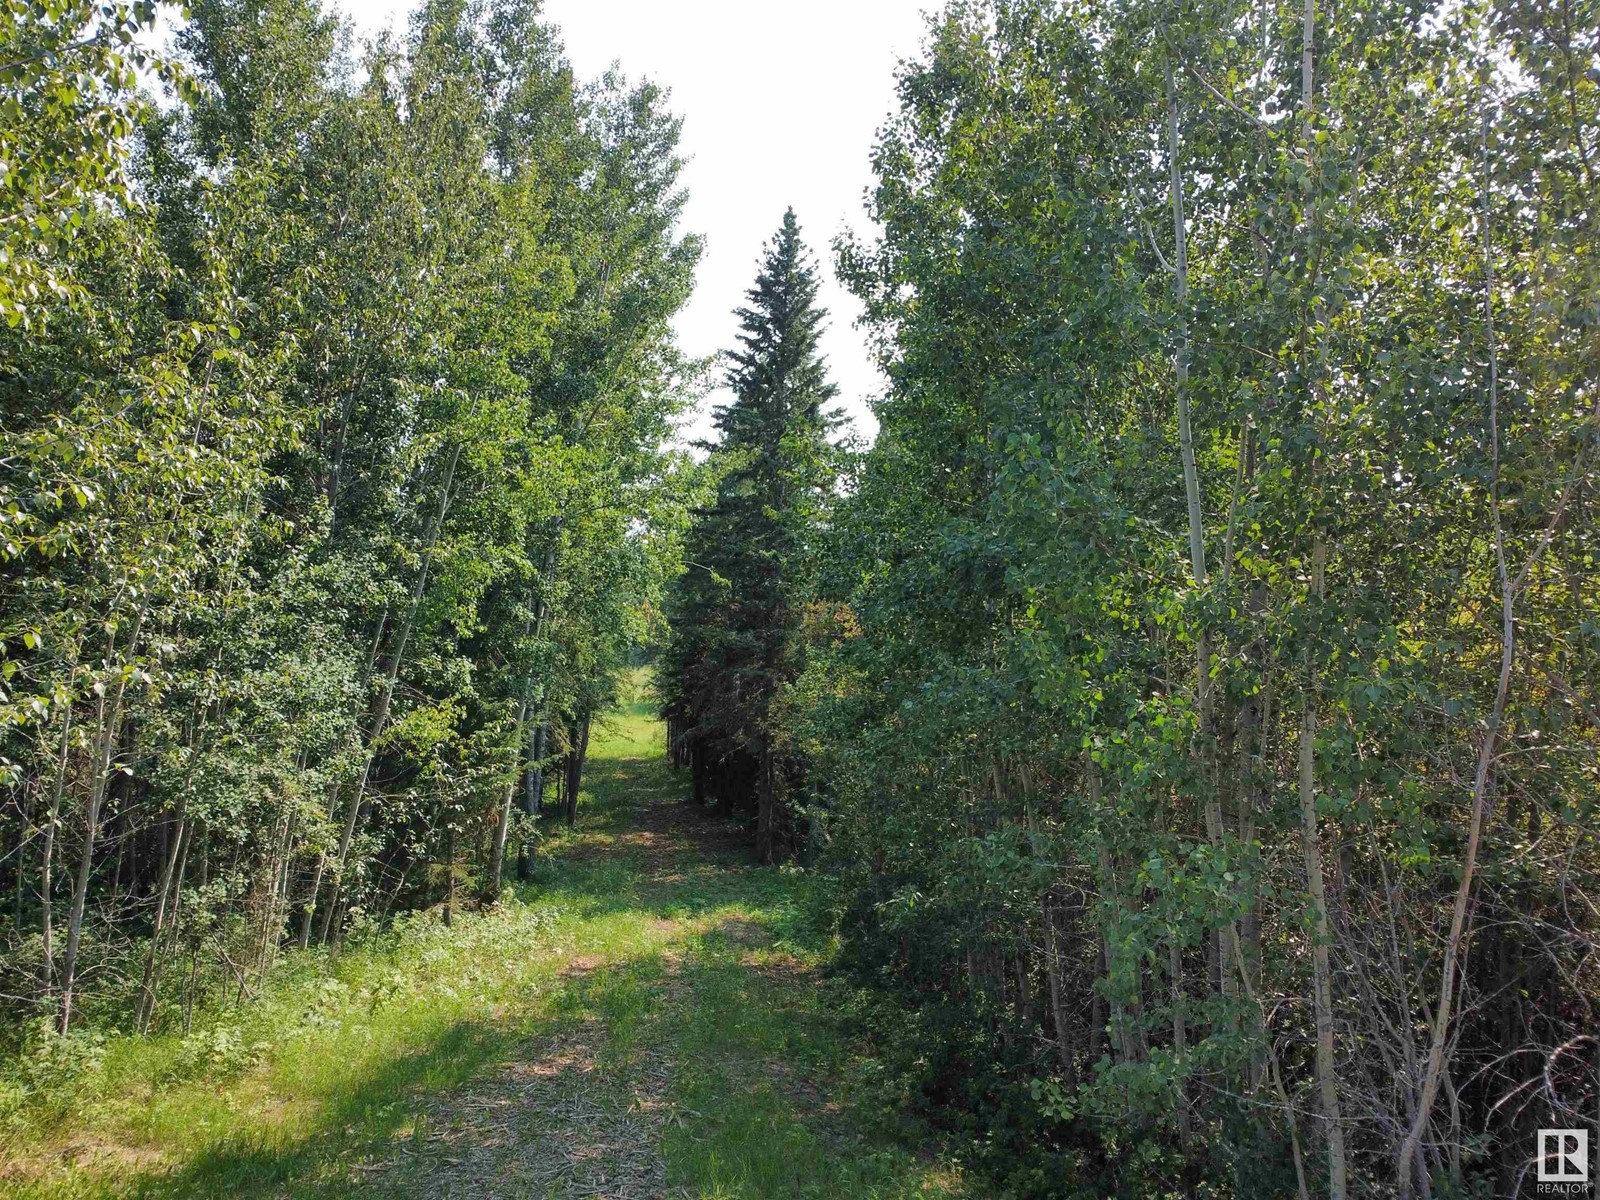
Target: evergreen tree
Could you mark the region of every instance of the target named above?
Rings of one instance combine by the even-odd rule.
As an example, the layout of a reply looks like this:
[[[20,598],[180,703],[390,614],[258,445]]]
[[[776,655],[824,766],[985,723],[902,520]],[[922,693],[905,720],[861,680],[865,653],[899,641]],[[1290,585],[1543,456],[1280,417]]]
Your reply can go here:
[[[817,305],[818,278],[791,208],[767,250],[747,307],[739,308],[741,349],[730,353],[727,379],[736,399],[715,412],[721,439],[713,448],[713,465],[721,477],[713,504],[698,514],[688,542],[689,567],[674,591],[674,634],[666,669],[666,704],[677,756],[693,767],[695,801],[715,800],[720,812],[755,814],[759,857],[771,862],[791,823],[784,798],[798,782],[798,761],[786,751],[780,710],[785,687],[801,670],[803,618],[813,585],[813,546],[834,487],[836,467],[828,435],[838,422],[827,406],[838,390],[828,381],[817,343],[826,311]]]

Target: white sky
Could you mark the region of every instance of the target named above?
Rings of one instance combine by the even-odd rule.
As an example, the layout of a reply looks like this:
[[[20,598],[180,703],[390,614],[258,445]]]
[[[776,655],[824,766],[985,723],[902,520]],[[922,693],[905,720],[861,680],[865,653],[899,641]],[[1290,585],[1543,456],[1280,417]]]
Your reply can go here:
[[[753,281],[763,243],[776,231],[786,206],[794,205],[804,236],[823,270],[822,300],[831,313],[823,344],[842,405],[862,433],[871,437],[877,428],[863,401],[883,386],[854,324],[861,310],[834,277],[831,241],[842,228],[866,229],[863,195],[872,182],[869,158],[875,130],[892,108],[895,62],[916,52],[923,30],[922,12],[936,0],[805,0],[799,5],[762,0],[546,0],[546,17],[560,28],[568,57],[580,78],[595,78],[615,61],[631,81],[646,77],[670,90],[670,107],[684,118],[682,150],[689,162],[682,179],[690,194],[684,225],[707,238],[695,293],[677,322],[681,345],[690,354],[703,355],[733,347],[737,323],[731,312]],[[408,0],[333,0],[365,33],[387,26],[404,32]],[[712,395],[689,433],[705,435],[710,405],[727,397]]]

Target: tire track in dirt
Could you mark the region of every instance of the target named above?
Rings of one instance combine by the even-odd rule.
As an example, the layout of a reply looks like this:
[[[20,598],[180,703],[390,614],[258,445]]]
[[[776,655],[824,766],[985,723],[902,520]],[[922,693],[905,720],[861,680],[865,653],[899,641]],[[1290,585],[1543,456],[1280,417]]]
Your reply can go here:
[[[634,1045],[618,1048],[603,1016],[590,1012],[530,1041],[518,1059],[501,1062],[464,1088],[423,1098],[419,1119],[395,1153],[351,1166],[365,1193],[446,1200],[505,1200],[555,1197],[594,1200],[654,1200],[688,1192],[670,1193],[660,1142],[664,1126],[681,1118],[672,1105],[673,1079],[681,1065],[665,1052]],[[561,858],[580,862],[608,855],[626,856],[642,891],[658,895],[674,892],[695,876],[744,854],[743,833],[695,812],[682,802],[656,798],[636,788],[627,829],[613,837],[584,838],[582,829]],[[648,1022],[664,1020],[672,1008],[694,1001],[678,970],[684,958],[680,944],[696,930],[694,921],[652,917],[648,927],[665,941],[658,975],[650,980]],[[581,1004],[585,993],[599,990],[611,971],[629,969],[591,954],[568,957],[559,976],[569,999]],[[717,925],[730,941],[746,946],[765,945],[769,936],[756,924],[735,919]]]

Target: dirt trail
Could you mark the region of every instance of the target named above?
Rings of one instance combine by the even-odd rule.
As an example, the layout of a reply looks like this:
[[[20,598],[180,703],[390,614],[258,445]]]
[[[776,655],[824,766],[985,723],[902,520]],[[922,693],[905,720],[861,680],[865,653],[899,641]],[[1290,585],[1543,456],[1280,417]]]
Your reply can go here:
[[[386,1141],[368,1144],[339,1187],[311,1193],[444,1200],[778,1200],[953,1200],[973,1194],[971,1182],[925,1126],[885,1104],[872,1048],[850,1032],[840,1012],[849,990],[822,975],[828,949],[809,914],[819,894],[803,870],[756,866],[746,830],[690,808],[684,779],[665,764],[659,722],[633,714],[598,738],[576,829],[546,831],[548,839],[526,900],[554,911],[557,940],[537,948],[538,972],[502,1024],[519,1031],[463,1083],[413,1093],[404,1101],[415,1117]]]
[[[658,1146],[673,1066],[663,1055],[636,1053],[621,1061],[606,1061],[604,1026],[594,1022],[546,1040],[543,1054],[498,1065],[492,1073],[465,1090],[430,1099],[420,1148],[407,1150],[413,1161],[401,1166],[405,1194],[461,1200],[500,1197],[600,1197],[621,1200],[667,1196],[666,1165]]]
[[[682,1020],[697,998],[680,971],[691,941],[708,933],[747,949],[767,946],[772,936],[757,923],[738,917],[653,916],[646,919],[648,929],[664,946],[628,1023],[643,1026],[640,1035],[618,1039],[606,1015],[589,1004],[625,963],[594,953],[569,954],[560,970],[560,982],[577,1014],[530,1041],[516,1058],[498,1063],[465,1088],[422,1099],[423,1115],[396,1154],[356,1166],[370,1193],[444,1200],[502,1200],[554,1197],[624,1200],[693,1195],[689,1189],[669,1189],[660,1141],[665,1127],[685,1119],[672,1100],[676,1075],[687,1067],[672,1051],[670,1040],[651,1035]],[[666,789],[634,786],[597,819],[586,820],[558,852],[558,865],[625,862],[632,887],[644,910],[670,903],[683,891],[727,871],[751,870],[742,831],[692,811]],[[597,780],[601,789],[626,787],[632,760],[620,760],[620,778]],[[765,974],[772,965],[745,952],[742,965]],[[813,1085],[800,1078],[792,1082],[807,1101],[818,1098]],[[779,1064],[772,1064],[775,1077],[791,1074]]]

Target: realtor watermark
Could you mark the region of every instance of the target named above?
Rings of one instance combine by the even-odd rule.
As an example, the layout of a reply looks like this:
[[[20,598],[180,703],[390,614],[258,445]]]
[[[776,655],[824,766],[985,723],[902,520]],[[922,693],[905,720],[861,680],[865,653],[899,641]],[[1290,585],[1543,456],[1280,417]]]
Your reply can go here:
[[[1589,1161],[1589,1133],[1587,1129],[1541,1129],[1537,1131],[1536,1195],[1585,1197],[1589,1195],[1590,1176]]]

